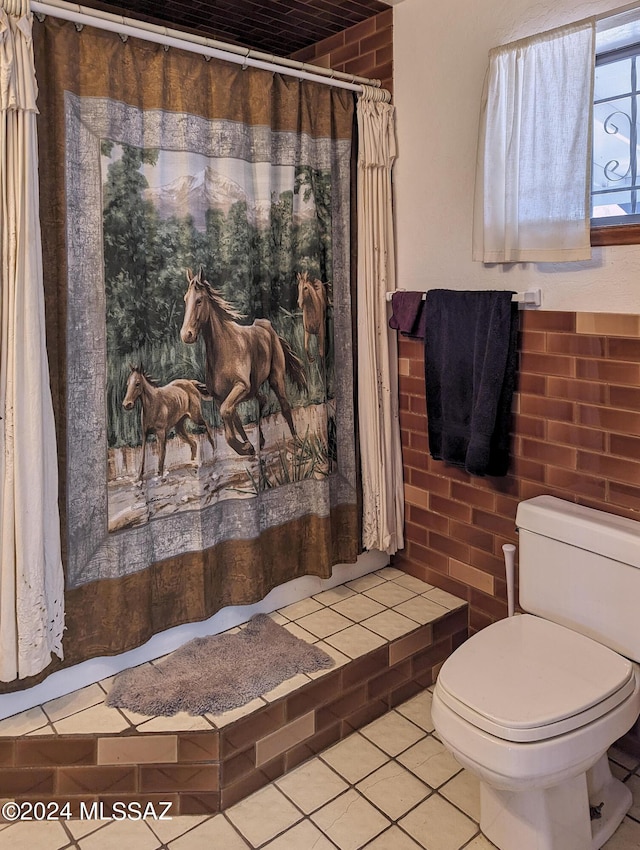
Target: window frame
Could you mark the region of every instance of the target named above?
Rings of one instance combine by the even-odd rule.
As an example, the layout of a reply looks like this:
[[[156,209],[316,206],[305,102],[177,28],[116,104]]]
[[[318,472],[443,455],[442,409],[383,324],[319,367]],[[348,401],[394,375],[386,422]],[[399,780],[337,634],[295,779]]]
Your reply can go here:
[[[622,223],[619,220],[612,224],[605,224],[606,218],[599,218],[595,224],[593,218],[590,227],[590,239],[592,247],[600,246],[640,244],[640,221],[636,220],[632,222]],[[628,44],[609,51],[605,50],[595,56],[595,62],[597,66],[599,56],[610,57],[616,54],[621,58],[632,53],[640,56],[640,42],[634,41]],[[593,202],[593,194],[590,192],[591,202]]]

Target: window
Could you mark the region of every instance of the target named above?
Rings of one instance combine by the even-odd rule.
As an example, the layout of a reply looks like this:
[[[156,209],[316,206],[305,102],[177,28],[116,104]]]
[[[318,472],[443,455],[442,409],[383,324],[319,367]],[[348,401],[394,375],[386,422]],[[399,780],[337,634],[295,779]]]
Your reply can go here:
[[[591,244],[623,244],[640,243],[640,21],[637,9],[632,12],[612,17],[600,22],[596,39],[596,61],[594,89]]]

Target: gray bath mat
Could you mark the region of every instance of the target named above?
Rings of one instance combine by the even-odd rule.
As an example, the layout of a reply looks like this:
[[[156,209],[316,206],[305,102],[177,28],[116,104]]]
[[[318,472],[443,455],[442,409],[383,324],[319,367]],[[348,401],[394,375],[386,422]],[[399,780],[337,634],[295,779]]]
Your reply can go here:
[[[297,673],[309,673],[334,666],[334,660],[322,650],[297,638],[266,615],[255,615],[240,632],[194,639],[158,663],[126,670],[117,675],[106,701],[107,705],[126,709],[151,716],[172,716],[181,711],[194,715],[221,712],[238,707],[267,692]]]

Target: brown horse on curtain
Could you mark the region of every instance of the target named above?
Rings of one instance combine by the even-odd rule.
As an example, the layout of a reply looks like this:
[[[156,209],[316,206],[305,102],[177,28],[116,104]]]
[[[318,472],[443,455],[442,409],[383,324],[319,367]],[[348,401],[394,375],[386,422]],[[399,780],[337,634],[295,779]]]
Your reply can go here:
[[[267,381],[276,396],[292,435],[296,436],[291,410],[285,391],[285,372],[300,390],[307,390],[307,381],[301,362],[285,339],[278,335],[267,319],[257,319],[249,326],[239,324],[236,320],[243,317],[203,278],[201,268],[197,276],[187,269],[188,288],[185,297],[185,313],[180,335],[184,343],[193,344],[202,333],[206,350],[206,385],[208,393],[219,403],[227,443],[240,455],[252,455],[256,452],[248,439],[237,411],[237,405],[242,401],[256,398],[261,408],[267,404],[267,398],[259,389]],[[264,447],[264,439],[258,415],[260,447]]]
[[[169,431],[174,427],[177,435],[190,446],[192,463],[196,459],[197,445],[196,440],[185,429],[186,418],[190,418],[196,425],[205,427],[208,439],[215,453],[215,439],[214,432],[203,416],[201,406],[202,397],[206,395],[206,387],[197,381],[178,379],[164,386],[160,386],[146,374],[142,367],[132,365],[126,388],[126,393],[123,403],[124,410],[132,410],[139,397],[141,402],[142,456],[137,480],[141,482],[144,471],[147,436],[150,431],[155,431],[159,449],[158,475],[163,476],[166,450],[166,442]]]
[[[327,300],[325,285],[319,279],[311,280],[307,271],[297,274],[298,290],[298,306],[302,309],[304,336],[304,345],[308,360],[312,363],[316,358],[311,355],[309,345],[311,335],[315,335],[317,339],[317,349],[319,357],[323,359],[325,355],[325,327]]]

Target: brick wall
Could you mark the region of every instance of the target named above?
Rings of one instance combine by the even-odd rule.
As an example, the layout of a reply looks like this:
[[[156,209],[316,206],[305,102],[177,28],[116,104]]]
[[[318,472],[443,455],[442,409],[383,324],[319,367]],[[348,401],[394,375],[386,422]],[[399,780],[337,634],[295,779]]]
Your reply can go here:
[[[290,58],[358,76],[381,80],[383,86],[392,92],[393,54],[393,27],[392,8],[316,44],[295,53]]]
[[[406,507],[406,548],[393,559],[394,566],[470,601],[470,625],[472,632],[506,615],[506,587],[501,547],[504,542],[517,542],[514,525],[517,502],[543,493],[640,520],[640,316],[522,311],[521,320],[519,380],[513,415],[513,455],[510,472],[505,478],[478,478],[429,457],[428,449],[422,344],[399,338],[400,408]]]

